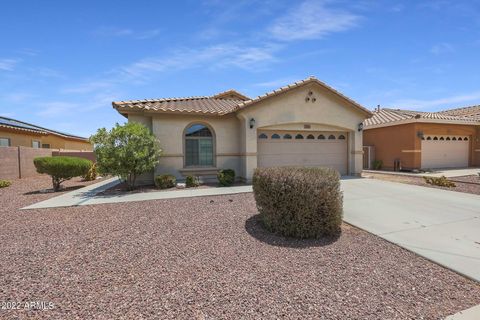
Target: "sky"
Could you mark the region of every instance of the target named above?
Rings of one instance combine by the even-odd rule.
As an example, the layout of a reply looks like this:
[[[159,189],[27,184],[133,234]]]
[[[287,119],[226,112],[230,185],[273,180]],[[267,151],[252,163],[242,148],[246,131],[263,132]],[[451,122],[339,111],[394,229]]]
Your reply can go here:
[[[459,0],[413,1],[378,0],[339,1],[329,0],[222,1],[218,0],[136,1],[64,1],[4,0],[0,10],[0,115],[87,137],[101,127],[109,128],[126,120],[111,107],[111,101],[210,95],[232,88],[252,97],[313,75],[368,108],[378,106],[430,111],[480,104],[480,2]]]

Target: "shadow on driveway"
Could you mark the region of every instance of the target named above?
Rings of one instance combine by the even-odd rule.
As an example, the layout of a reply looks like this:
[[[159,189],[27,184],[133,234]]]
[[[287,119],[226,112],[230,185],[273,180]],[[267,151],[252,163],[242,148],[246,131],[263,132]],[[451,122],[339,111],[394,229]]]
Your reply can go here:
[[[331,237],[327,237],[318,239],[299,239],[287,237],[282,236],[274,234],[265,229],[262,224],[259,214],[253,216],[246,220],[245,224],[245,228],[248,233],[253,237],[260,241],[270,245],[282,247],[297,248],[301,249],[313,247],[319,247],[326,246],[332,244],[338,240],[341,234]]]

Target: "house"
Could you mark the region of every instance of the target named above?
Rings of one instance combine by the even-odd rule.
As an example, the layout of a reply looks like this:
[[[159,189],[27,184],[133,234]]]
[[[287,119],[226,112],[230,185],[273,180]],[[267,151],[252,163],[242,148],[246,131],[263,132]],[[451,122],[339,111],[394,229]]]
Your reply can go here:
[[[373,116],[365,121],[363,136],[366,157],[371,154],[370,159],[365,161],[367,169],[373,159],[383,161],[383,168],[388,170],[397,169],[413,170],[418,169],[429,169],[480,166],[480,106],[473,107],[461,108],[436,112],[424,112],[383,108],[377,108]],[[375,151],[369,151],[373,147]]]
[[[92,150],[92,146],[86,137],[85,138],[45,128],[32,124],[17,120],[5,117],[0,117],[0,147],[15,147],[20,146],[36,148],[67,149],[65,150]]]
[[[255,167],[263,167],[293,165],[310,166],[323,166],[335,168],[342,174],[359,175],[362,169],[362,139],[361,126],[366,117],[371,116],[371,112],[314,77],[306,79],[278,89],[255,98],[250,98],[234,90],[230,90],[210,96],[179,98],[169,98],[112,102],[113,107],[130,121],[142,123],[149,128],[159,139],[163,152],[154,174],[174,174],[179,180],[188,175],[197,175],[206,180],[214,178],[218,170],[224,168],[234,169],[238,177],[245,181],[251,181]],[[145,180],[151,181],[154,175],[150,174]]]

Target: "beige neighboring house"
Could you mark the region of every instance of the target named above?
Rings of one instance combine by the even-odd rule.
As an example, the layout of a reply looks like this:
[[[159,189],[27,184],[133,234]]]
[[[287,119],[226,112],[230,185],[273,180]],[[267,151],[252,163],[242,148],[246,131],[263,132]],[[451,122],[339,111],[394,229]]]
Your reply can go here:
[[[154,174],[147,175],[142,181],[151,182],[155,174],[173,174],[180,180],[189,175],[197,175],[206,180],[215,179],[218,169],[234,169],[238,177],[244,181],[251,181],[255,168],[288,165],[317,167],[322,166],[334,168],[344,175],[359,175],[362,169],[362,122],[372,115],[370,111],[314,77],[306,79],[278,89],[252,99],[234,90],[229,90],[212,96],[125,101],[113,102],[113,107],[130,121],[141,123],[148,127],[159,139],[163,152]]]

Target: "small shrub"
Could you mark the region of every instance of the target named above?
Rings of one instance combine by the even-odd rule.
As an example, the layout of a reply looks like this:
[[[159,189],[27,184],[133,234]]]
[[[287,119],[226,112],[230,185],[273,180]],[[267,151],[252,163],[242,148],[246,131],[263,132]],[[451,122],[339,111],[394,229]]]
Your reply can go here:
[[[372,166],[374,170],[381,170],[383,166],[383,161],[381,160],[375,160],[372,162]]]
[[[34,164],[36,168],[38,173],[50,175],[52,177],[53,191],[59,191],[60,189],[61,183],[74,177],[86,175],[92,165],[91,161],[85,159],[74,157],[68,157],[60,156],[58,157],[38,157],[34,159]]]
[[[172,175],[168,174],[164,174],[166,175],[160,175],[156,176],[154,180],[155,182],[155,186],[158,188],[163,189],[172,188],[176,186],[176,177]]]
[[[428,177],[424,176],[423,178],[427,184],[439,186],[444,187],[453,188],[451,187],[456,187],[456,184],[453,182],[448,180],[445,176],[437,177]]]
[[[193,187],[198,187],[200,185],[199,178],[196,176],[188,175],[186,178],[186,182],[185,186],[188,188]]]
[[[338,234],[341,226],[343,209],[343,197],[340,188],[340,174],[333,169],[322,168],[275,167],[277,168],[257,168],[254,173],[253,180],[253,188],[255,200],[263,223],[267,230],[286,236],[301,238],[316,238]]]
[[[231,169],[223,169],[225,170],[220,170],[217,174],[217,178],[219,182],[222,186],[230,186],[234,183],[235,179],[235,171]]]
[[[0,188],[4,188],[10,186],[11,184],[11,182],[6,180],[0,179]]]
[[[83,180],[88,181],[92,181],[96,179],[98,175],[97,173],[96,164],[97,163],[92,163],[88,171],[85,175],[82,176]]]

